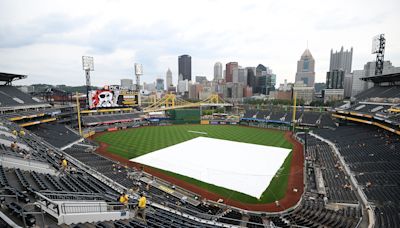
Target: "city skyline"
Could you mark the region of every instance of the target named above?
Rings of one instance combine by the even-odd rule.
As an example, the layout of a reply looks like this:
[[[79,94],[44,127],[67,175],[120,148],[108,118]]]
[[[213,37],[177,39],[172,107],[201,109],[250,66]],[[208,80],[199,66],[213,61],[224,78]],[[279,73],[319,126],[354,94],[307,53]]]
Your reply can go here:
[[[95,70],[92,74],[92,85],[118,84],[120,78],[134,78],[133,69],[134,62],[142,63],[144,68],[143,82],[151,82],[164,75],[167,68],[171,69],[175,84],[178,77],[177,56],[184,54],[192,55],[192,76],[203,75],[212,81],[215,62],[220,62],[224,65],[229,62],[237,62],[243,67],[252,67],[262,64],[272,69],[277,76],[277,84],[283,83],[284,79],[294,82],[298,57],[308,46],[316,61],[316,82],[324,82],[326,73],[329,69],[330,49],[338,50],[341,46],[354,48],[352,70],[362,69],[365,63],[374,60],[375,56],[370,53],[372,36],[385,32],[387,39],[385,59],[389,60],[396,66],[400,65],[400,32],[396,28],[396,23],[400,18],[396,11],[400,5],[399,1],[383,1],[380,7],[375,7],[376,3],[371,1],[333,2],[321,4],[317,1],[310,1],[306,4],[298,2],[286,2],[258,1],[252,2],[202,1],[181,4],[179,1],[157,2],[158,9],[154,9],[154,3],[120,1],[116,2],[100,1],[79,3],[72,1],[26,1],[21,4],[15,1],[1,1],[0,6],[0,71],[30,75],[22,84],[41,83],[83,85],[85,81],[81,65],[81,56],[85,55],[94,56]],[[252,30],[252,33],[243,33],[244,28]],[[280,23],[270,23],[272,18]],[[202,12],[208,11],[207,18]],[[355,10],[362,7],[361,13]]]

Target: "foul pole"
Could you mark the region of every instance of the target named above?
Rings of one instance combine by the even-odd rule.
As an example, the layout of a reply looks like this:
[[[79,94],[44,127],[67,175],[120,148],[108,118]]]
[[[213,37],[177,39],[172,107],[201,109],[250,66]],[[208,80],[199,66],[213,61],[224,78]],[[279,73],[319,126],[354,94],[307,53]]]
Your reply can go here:
[[[295,91],[294,90],[293,97],[293,111],[292,120],[293,126],[293,130],[292,130],[294,134],[295,128],[296,112],[296,104],[297,98],[296,94],[297,95]]]
[[[82,136],[81,122],[80,113],[80,106],[78,92],[76,92],[76,102],[77,106],[75,107],[77,107],[78,123],[79,130],[79,134]]]

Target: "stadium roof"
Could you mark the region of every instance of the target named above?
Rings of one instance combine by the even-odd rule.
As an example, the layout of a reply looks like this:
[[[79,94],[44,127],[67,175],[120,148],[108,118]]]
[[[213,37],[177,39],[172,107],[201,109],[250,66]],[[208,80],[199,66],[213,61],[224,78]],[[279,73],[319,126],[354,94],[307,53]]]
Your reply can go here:
[[[23,79],[27,78],[27,75],[12,74],[8,73],[0,72],[0,81],[5,82],[7,82],[4,84],[9,84],[13,81],[16,80]]]
[[[393,74],[378,75],[367,77],[361,78],[361,80],[367,81],[371,81],[375,83],[392,82],[400,82],[400,73],[391,73]]]

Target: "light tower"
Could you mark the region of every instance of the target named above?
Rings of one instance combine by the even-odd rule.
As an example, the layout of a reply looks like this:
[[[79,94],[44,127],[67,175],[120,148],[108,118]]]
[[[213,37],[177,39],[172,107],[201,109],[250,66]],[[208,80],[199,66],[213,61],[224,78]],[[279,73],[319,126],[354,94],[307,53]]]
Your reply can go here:
[[[382,75],[384,62],[384,58],[385,44],[386,40],[384,36],[384,34],[379,34],[374,37],[372,43],[372,54],[377,54],[376,58],[375,75]]]
[[[143,75],[143,68],[142,64],[136,63],[134,65],[135,69],[136,81],[136,88],[138,101],[138,105],[141,106],[141,102],[140,89],[140,76]]]
[[[94,71],[94,64],[93,57],[87,56],[82,56],[82,58],[83,70],[85,71],[86,81],[86,87],[87,103],[87,107],[89,107],[89,91],[91,86],[90,77],[90,71]]]

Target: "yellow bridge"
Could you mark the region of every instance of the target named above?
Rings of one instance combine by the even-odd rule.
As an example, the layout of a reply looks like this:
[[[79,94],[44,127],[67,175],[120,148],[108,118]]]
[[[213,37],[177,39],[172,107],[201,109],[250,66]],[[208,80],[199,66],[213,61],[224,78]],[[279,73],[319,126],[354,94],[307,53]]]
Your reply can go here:
[[[218,94],[213,94],[207,98],[201,101],[197,102],[190,102],[180,98],[177,98],[175,94],[166,94],[164,97],[159,100],[154,102],[148,106],[143,109],[144,112],[152,112],[169,110],[173,109],[186,108],[198,107],[207,106],[218,106],[222,107],[231,106],[233,105],[229,103],[224,101]]]

